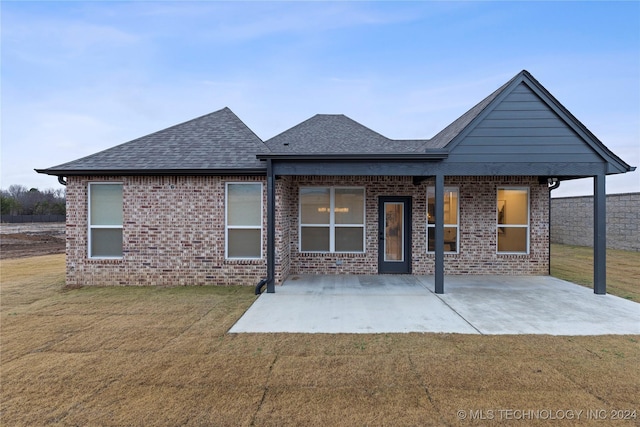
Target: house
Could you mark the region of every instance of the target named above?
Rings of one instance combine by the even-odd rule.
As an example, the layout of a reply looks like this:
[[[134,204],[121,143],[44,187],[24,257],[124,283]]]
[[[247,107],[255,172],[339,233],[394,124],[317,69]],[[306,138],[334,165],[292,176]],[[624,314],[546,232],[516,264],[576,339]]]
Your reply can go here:
[[[636,170],[615,155],[527,72],[521,72],[429,140],[392,140],[342,115],[317,115],[263,143],[228,107],[72,162],[36,171],[56,176],[67,185],[67,285],[168,285],[255,284],[266,277],[268,293],[293,274],[406,274],[435,275],[436,292],[444,292],[444,274],[548,275],[549,271],[549,191],[567,179],[594,177],[594,293],[605,294],[605,176]]]

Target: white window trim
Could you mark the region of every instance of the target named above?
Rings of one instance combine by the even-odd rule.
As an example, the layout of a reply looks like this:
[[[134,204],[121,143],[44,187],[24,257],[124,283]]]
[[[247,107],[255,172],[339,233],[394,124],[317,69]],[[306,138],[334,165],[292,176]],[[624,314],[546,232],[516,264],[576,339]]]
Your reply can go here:
[[[263,228],[264,208],[264,187],[263,182],[257,181],[243,181],[239,182],[226,182],[225,185],[225,259],[230,260],[258,260],[263,259],[263,237],[264,232]],[[234,226],[228,224],[228,189],[229,185],[236,185],[238,184],[251,185],[260,184],[260,226]],[[260,257],[229,257],[228,253],[229,231],[231,229],[260,229]]]
[[[496,200],[494,204],[496,229],[495,231],[496,241],[496,254],[501,255],[530,255],[530,216],[531,212],[530,188],[525,186],[499,186],[496,190]],[[527,224],[498,224],[498,211],[497,207],[498,193],[499,190],[525,190],[527,193]],[[498,250],[499,228],[526,228],[526,252],[503,252]]]
[[[87,231],[87,250],[88,258],[98,260],[102,259],[106,260],[113,259],[123,259],[123,256],[94,256],[91,251],[92,245],[92,229],[123,229],[123,225],[92,225],[91,210],[91,187],[94,185],[123,185],[123,200],[124,198],[124,187],[123,182],[117,181],[105,181],[103,182],[89,182],[87,188]]]
[[[445,186],[443,191],[455,191],[457,194],[457,210],[456,214],[457,224],[444,224],[444,228],[456,228],[456,247],[455,251],[445,251],[444,254],[459,254],[460,242],[460,229],[459,225],[460,221],[460,205],[461,203],[459,187],[451,186]],[[429,251],[429,228],[435,228],[435,224],[429,224],[428,215],[428,203],[429,189],[434,189],[434,198],[435,196],[435,186],[428,186],[426,193],[427,201],[426,205],[427,215],[426,221],[427,225],[426,234],[426,248],[428,254],[435,254],[435,251]]]
[[[366,253],[366,188],[361,186],[300,186],[298,193],[299,196],[298,207],[299,216],[298,221],[298,251],[301,253],[317,253],[324,254],[328,253],[347,254],[362,254]],[[300,195],[302,189],[317,189],[319,188],[328,188],[330,192],[330,216],[328,224],[302,224],[302,199]],[[362,224],[335,224],[335,189],[355,189],[363,191],[363,220]],[[329,228],[329,251],[302,251],[302,227],[308,227]],[[357,227],[363,229],[362,251],[335,251],[335,228],[355,228]]]

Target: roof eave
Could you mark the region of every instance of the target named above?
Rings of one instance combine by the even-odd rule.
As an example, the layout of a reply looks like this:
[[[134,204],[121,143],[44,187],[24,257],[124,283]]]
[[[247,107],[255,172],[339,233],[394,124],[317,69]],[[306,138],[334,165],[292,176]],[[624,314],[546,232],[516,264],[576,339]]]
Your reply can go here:
[[[212,169],[79,169],[75,170],[55,169],[34,169],[38,173],[56,176],[211,176],[234,175],[266,175],[266,168],[262,168]]]
[[[284,153],[277,153],[259,154],[255,157],[260,160],[282,160],[305,161],[356,161],[389,160],[393,161],[414,160],[422,160],[437,161],[446,159],[449,156],[447,151],[434,150],[427,153],[320,153],[316,154]]]

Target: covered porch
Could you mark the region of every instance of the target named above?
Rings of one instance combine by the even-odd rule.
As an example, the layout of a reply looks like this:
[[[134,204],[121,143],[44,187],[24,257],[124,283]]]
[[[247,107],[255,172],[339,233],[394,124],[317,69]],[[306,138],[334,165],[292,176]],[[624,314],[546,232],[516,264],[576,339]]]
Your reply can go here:
[[[288,277],[291,261],[283,244],[297,240],[282,233],[282,223],[298,221],[299,228],[319,226],[296,217],[295,210],[277,210],[282,205],[282,180],[292,178],[308,179],[330,177],[410,177],[412,182],[394,193],[378,192],[377,204],[403,204],[405,213],[422,198],[411,195],[412,189],[428,184],[433,190],[434,207],[429,212],[428,249],[419,248],[414,254],[433,253],[433,268],[416,271],[409,262],[416,261],[407,255],[408,264],[399,271],[379,267],[378,273],[433,274],[434,293],[445,294],[445,274],[545,274],[539,271],[521,272],[506,266],[504,256],[498,260],[502,271],[483,271],[476,268],[460,268],[456,271],[447,270],[446,252],[450,252],[452,239],[446,237],[445,203],[446,181],[464,178],[501,181],[503,187],[522,185],[528,188],[514,191],[538,191],[544,186],[545,197],[527,199],[529,212],[516,220],[507,220],[505,212],[514,212],[511,207],[505,209],[507,200],[495,192],[481,196],[471,191],[461,194],[462,200],[482,206],[491,202],[497,209],[484,218],[495,218],[498,238],[486,237],[487,223],[478,228],[479,222],[469,220],[472,209],[462,213],[458,231],[469,233],[460,245],[468,243],[478,236],[484,244],[462,246],[459,254],[481,258],[491,253],[522,255],[538,257],[544,250],[530,251],[530,241],[548,241],[548,214],[540,214],[548,204],[551,191],[563,181],[591,177],[594,185],[594,250],[593,293],[606,295],[606,176],[636,170],[615,155],[525,70],[516,76],[429,140],[391,140],[342,115],[317,115],[266,142],[270,152],[255,156],[266,163],[267,195],[266,199],[267,221],[266,227],[267,293],[275,292],[276,284]],[[500,240],[513,233],[520,235],[520,245],[501,251]],[[366,224],[366,231],[379,231],[378,248],[385,239],[381,218],[378,224]],[[332,254],[341,250],[332,244],[310,250]],[[531,222],[531,213],[546,218],[537,220],[538,230]],[[405,222],[419,225],[424,222],[407,217]],[[482,265],[496,265],[496,260],[483,260]],[[385,253],[371,245],[378,255]],[[361,270],[347,274],[368,274]],[[335,212],[334,207],[328,207],[326,212]],[[330,218],[329,229],[336,225]],[[409,255],[409,244],[404,252]]]
[[[417,332],[479,334],[497,335],[502,334],[594,335],[617,334],[640,334],[640,314],[637,303],[610,295],[594,298],[592,291],[584,287],[548,276],[445,276],[447,294],[436,294],[434,276],[405,275],[295,275],[290,277],[273,293],[263,293],[231,329],[229,333],[402,333]]]

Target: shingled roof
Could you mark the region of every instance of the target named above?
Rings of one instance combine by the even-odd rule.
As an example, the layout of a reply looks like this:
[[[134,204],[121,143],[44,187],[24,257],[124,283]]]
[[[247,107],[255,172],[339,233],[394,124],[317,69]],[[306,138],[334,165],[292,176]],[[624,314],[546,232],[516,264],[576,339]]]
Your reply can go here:
[[[334,159],[357,159],[422,158],[426,160],[445,159],[455,151],[457,145],[506,97],[520,84],[524,83],[587,144],[604,159],[617,165],[613,170],[625,171],[633,169],[612,153],[525,70],[523,70],[442,130],[431,139],[401,140],[390,139],[343,115],[318,114],[264,142],[256,136],[228,107],[72,162],[36,171],[52,175],[94,175],[217,174],[266,174],[266,163],[258,159],[295,159],[308,157]]]
[[[265,142],[271,153],[286,154],[350,154],[361,153],[365,154],[378,153],[391,153],[414,152],[424,145],[427,140],[392,140],[368,128],[344,115],[336,115],[318,114]]]
[[[38,171],[52,175],[61,174],[65,175],[99,173],[146,174],[154,172],[195,173],[206,173],[241,170],[246,171],[263,171],[265,167],[264,163],[256,159],[256,154],[269,152],[264,143],[227,107],[220,110],[174,126],[77,160]]]
[[[498,96],[516,79],[527,71],[523,71],[496,90],[469,110],[437,134],[431,139],[405,140],[394,140],[383,136],[344,115],[323,115],[319,114],[276,136],[265,142],[272,153],[282,154],[301,153],[311,154],[346,153],[361,153],[365,154],[378,153],[421,153],[443,149],[459,134]]]

